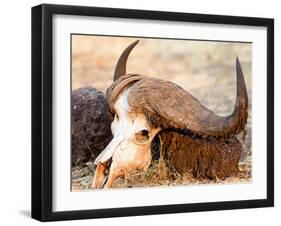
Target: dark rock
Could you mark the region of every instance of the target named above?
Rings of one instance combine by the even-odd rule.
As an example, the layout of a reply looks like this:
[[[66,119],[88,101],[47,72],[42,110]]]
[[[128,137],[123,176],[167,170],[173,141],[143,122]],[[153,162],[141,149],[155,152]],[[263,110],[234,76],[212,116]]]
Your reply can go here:
[[[94,88],[89,87],[81,88],[77,90],[72,91],[72,159],[72,166],[84,164],[89,161],[93,161],[98,155],[107,145],[112,139],[111,126],[112,118],[110,114],[108,113],[105,96],[102,92],[98,91]]]

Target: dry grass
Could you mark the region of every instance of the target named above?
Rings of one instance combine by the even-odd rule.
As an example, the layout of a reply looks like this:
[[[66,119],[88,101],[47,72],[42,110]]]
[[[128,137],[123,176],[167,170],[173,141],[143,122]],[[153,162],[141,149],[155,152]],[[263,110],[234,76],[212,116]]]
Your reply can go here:
[[[183,175],[178,174],[169,163],[169,162],[161,160],[153,162],[147,171],[135,171],[130,175],[123,177],[117,179],[113,184],[113,188],[124,188],[141,187],[164,186],[188,185],[209,184],[224,184],[243,183],[247,183],[251,182],[251,164],[250,159],[246,162],[239,164],[239,171],[238,175],[226,178],[225,180],[221,180],[217,178],[212,180],[200,178],[195,178],[191,172],[187,172]],[[72,190],[77,191],[90,189],[91,184],[94,176],[94,171],[90,165],[86,167],[74,167],[72,174]]]

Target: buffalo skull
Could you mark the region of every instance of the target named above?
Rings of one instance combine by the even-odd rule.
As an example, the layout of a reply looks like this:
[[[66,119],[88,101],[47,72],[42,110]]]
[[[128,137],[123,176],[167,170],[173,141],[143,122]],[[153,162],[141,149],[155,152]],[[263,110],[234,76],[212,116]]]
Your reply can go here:
[[[246,88],[244,78],[238,58],[236,59],[237,89],[235,108],[232,114],[225,117],[219,116],[212,111],[203,106],[199,101],[188,92],[172,82],[154,78],[148,78],[142,75],[126,73],[126,65],[127,59],[131,51],[136,45],[138,40],[127,47],[119,58],[114,75],[114,81],[107,91],[107,104],[110,111],[114,116],[111,128],[114,137],[102,153],[95,160],[96,169],[94,179],[92,183],[92,188],[110,188],[117,177],[129,174],[137,170],[146,170],[151,163],[152,157],[150,149],[152,141],[159,131],[169,128],[188,131],[193,134],[200,137],[209,137],[217,139],[231,137],[241,132],[244,128],[247,121],[248,113],[248,101]]]

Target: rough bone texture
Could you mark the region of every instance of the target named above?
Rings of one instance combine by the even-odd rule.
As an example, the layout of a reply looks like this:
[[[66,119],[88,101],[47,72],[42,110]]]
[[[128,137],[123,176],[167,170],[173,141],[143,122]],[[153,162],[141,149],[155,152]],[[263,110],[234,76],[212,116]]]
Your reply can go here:
[[[72,92],[72,165],[82,164],[88,161],[95,159],[100,152],[105,148],[112,138],[111,127],[112,117],[108,114],[105,96],[103,93],[98,91],[94,88],[88,87],[84,87],[86,88],[81,88]]]
[[[166,130],[159,133],[162,144],[161,150],[165,158],[170,161],[179,173],[183,174],[184,172],[191,171],[195,177],[207,178],[211,179],[216,178],[225,179],[226,177],[236,175],[238,172],[238,164],[242,150],[242,145],[236,138],[222,139],[204,139],[189,135],[179,133],[179,132]]]

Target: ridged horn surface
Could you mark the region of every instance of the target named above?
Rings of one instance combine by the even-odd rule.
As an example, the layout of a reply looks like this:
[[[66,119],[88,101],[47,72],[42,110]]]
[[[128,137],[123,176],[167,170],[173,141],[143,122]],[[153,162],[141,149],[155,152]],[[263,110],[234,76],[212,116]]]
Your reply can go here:
[[[172,82],[159,79],[144,77],[132,85],[128,96],[128,100],[131,111],[145,113],[152,125],[163,128],[172,128],[189,130],[195,134],[206,136],[227,137],[240,133],[244,128],[247,121],[248,113],[248,99],[246,87],[239,59],[237,57],[236,62],[237,90],[235,107],[233,113],[228,116],[220,116],[205,107],[194,97],[190,93],[173,83]]]

